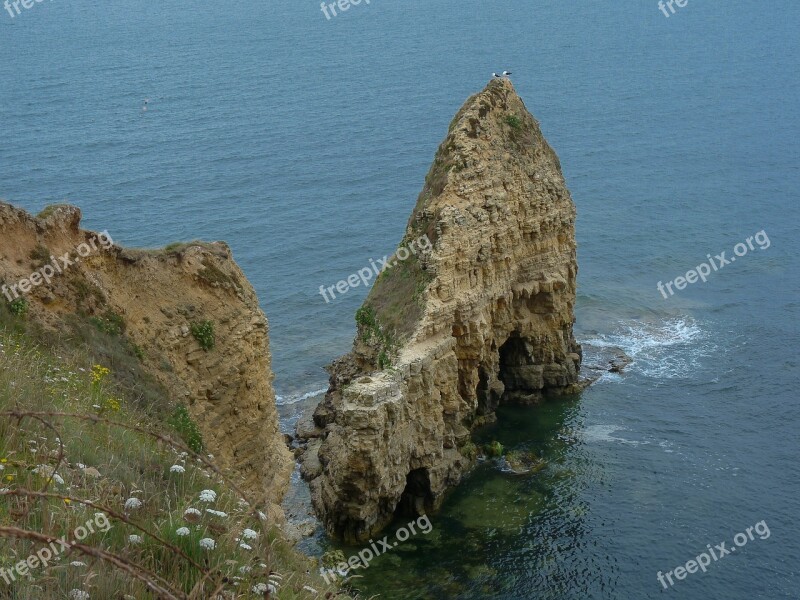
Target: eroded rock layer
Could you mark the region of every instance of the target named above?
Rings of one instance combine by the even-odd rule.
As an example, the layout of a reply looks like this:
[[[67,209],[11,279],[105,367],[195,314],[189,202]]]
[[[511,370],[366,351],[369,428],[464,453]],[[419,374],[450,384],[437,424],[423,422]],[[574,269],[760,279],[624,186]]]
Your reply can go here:
[[[455,117],[433,163],[392,266],[381,274],[357,315],[358,333],[352,352],[331,365],[330,390],[300,435],[308,440],[302,471],[309,480],[314,506],[330,534],[350,541],[365,540],[389,523],[399,513],[417,514],[437,508],[448,488],[456,484],[475,459],[470,430],[494,418],[494,411],[501,402],[538,403],[547,392],[576,392],[581,351],[572,334],[576,285],[575,209],[561,172],[559,160],[508,80],[493,80],[484,90],[469,99]],[[432,244],[415,244],[416,254],[402,250],[421,238]]]
[[[29,318],[52,331],[75,337],[81,323],[90,322],[126,337],[139,357],[144,374],[149,374],[164,386],[169,403],[185,405],[200,430],[207,451],[214,454],[217,463],[266,508],[272,517],[281,519],[280,501],[287,489],[293,462],[278,427],[266,318],[259,307],[255,292],[233,259],[229,248],[224,242],[179,244],[162,250],[128,250],[112,244],[113,230],[103,237],[80,228],[81,213],[76,207],[61,205],[46,209],[38,218],[8,204],[0,203],[0,283],[4,283],[2,302],[26,302]],[[215,339],[213,348],[205,350],[191,328],[209,322]],[[40,273],[37,284],[10,289],[21,280],[32,281],[34,272]],[[48,273],[48,281],[41,280],[41,273]]]

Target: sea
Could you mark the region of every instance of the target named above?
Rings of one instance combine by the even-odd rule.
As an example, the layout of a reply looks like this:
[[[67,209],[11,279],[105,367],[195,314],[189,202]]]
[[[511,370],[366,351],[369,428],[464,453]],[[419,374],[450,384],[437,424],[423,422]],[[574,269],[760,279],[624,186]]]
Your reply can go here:
[[[324,366],[351,348],[355,313],[369,291],[361,285],[326,303],[318,288],[334,284],[396,249],[439,142],[464,99],[483,88],[494,71],[506,70],[558,156],[577,208],[578,288],[576,331],[589,368],[620,349],[634,361],[620,373],[606,373],[582,394],[533,408],[501,407],[496,424],[475,433],[477,443],[499,442],[508,450],[534,454],[547,464],[538,472],[518,473],[498,458],[482,460],[429,519],[433,528],[392,547],[350,580],[363,596],[393,599],[797,599],[800,595],[800,466],[798,215],[800,183],[799,43],[800,4],[792,0],[687,2],[554,0],[365,0],[334,11],[314,0],[142,1],[29,0],[0,9],[0,198],[35,212],[52,203],[69,202],[82,208],[85,228],[107,230],[117,244],[156,248],[178,240],[226,240],[256,290],[267,315],[282,427],[286,431],[319,400],[328,380]],[[314,555],[338,547],[347,556],[361,549],[339,546],[319,532],[300,545]],[[716,267],[701,281],[686,273],[712,261]],[[724,544],[704,570],[690,562]],[[295,477],[293,494],[301,499],[304,485]]]

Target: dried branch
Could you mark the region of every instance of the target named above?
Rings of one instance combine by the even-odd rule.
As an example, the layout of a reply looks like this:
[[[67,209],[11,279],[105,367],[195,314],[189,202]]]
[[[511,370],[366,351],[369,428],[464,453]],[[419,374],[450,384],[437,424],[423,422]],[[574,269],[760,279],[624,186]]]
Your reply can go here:
[[[85,555],[94,557],[110,563],[131,576],[141,581],[161,598],[168,600],[188,600],[187,596],[182,592],[174,589],[162,578],[141,566],[134,563],[121,556],[104,551],[97,548],[74,542],[69,542],[65,544],[70,548],[77,550]],[[50,536],[24,529],[0,526],[0,537],[12,537],[20,539],[28,539],[48,544],[58,540]]]

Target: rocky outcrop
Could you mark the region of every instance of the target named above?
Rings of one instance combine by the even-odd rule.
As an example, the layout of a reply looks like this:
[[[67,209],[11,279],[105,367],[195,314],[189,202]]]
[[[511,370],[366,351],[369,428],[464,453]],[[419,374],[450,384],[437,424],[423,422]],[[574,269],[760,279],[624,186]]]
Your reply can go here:
[[[279,430],[271,372],[267,322],[253,289],[233,259],[230,249],[224,242],[179,244],[160,250],[128,250],[112,244],[112,236],[81,230],[79,208],[63,205],[48,208],[37,218],[8,204],[0,203],[0,283],[4,284],[2,302],[28,309],[28,318],[53,331],[67,331],[66,325],[84,319],[126,338],[139,357],[143,370],[162,384],[170,403],[183,403],[201,431],[206,450],[253,496],[261,501],[273,518],[281,518],[279,503],[288,486],[293,461]],[[213,347],[205,351],[200,343],[205,322],[215,339]],[[192,334],[193,326],[200,329],[200,338]]]
[[[578,391],[581,350],[573,336],[576,277],[575,209],[561,173],[560,162],[508,80],[493,80],[483,91],[470,98],[454,118],[436,156],[391,267],[381,273],[357,316],[358,332],[353,351],[330,366],[330,387],[325,399],[299,433],[308,440],[301,469],[309,481],[314,507],[330,534],[351,541],[366,539],[388,524],[397,513],[417,514],[437,508],[449,487],[456,485],[475,459],[469,433],[475,426],[492,420],[500,402],[538,403],[546,394]],[[416,252],[403,251],[415,242]]]

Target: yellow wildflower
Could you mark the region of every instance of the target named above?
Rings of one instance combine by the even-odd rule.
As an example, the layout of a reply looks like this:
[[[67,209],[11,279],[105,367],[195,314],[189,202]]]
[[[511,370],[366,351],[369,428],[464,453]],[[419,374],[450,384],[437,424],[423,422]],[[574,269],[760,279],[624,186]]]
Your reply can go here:
[[[111,371],[107,368],[97,364],[93,366],[91,371],[92,381],[92,385],[99,385]]]
[[[104,408],[115,412],[119,411],[121,407],[121,403],[118,399],[113,397],[110,397],[105,400],[104,404]]]

